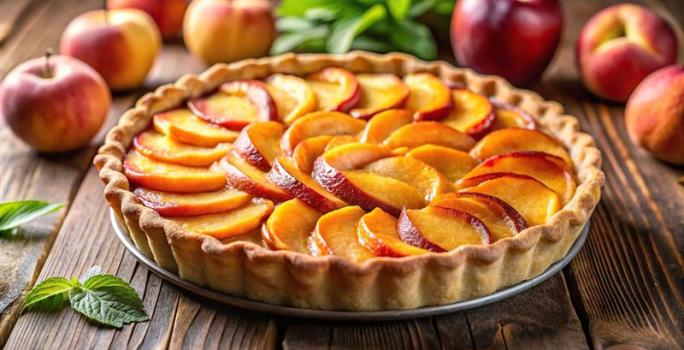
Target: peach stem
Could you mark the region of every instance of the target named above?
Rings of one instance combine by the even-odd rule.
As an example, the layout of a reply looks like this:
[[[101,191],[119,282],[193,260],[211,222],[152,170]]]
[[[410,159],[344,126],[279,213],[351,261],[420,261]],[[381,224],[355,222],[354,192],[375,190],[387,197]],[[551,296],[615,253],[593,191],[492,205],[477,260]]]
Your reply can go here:
[[[45,51],[45,62],[44,66],[43,75],[46,78],[50,78],[52,75],[52,73],[49,60],[53,52],[51,48],[47,48]]]

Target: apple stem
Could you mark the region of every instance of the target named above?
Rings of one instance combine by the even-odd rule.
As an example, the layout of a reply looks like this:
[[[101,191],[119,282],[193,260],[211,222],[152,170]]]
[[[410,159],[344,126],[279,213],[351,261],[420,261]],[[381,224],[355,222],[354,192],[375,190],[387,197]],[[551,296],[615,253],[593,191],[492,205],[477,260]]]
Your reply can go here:
[[[49,78],[52,76],[52,72],[49,61],[51,56],[53,52],[52,48],[47,48],[45,51],[45,61],[43,74],[45,78]]]
[[[108,19],[108,11],[107,0],[103,0],[102,3],[104,16],[105,22],[105,24],[109,24]]]

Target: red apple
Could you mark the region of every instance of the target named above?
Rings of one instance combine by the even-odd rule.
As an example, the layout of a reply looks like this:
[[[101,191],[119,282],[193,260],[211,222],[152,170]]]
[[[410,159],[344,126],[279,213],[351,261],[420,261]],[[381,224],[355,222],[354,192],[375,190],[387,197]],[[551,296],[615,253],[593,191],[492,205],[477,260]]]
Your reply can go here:
[[[658,69],[676,62],[677,52],[677,39],[671,27],[657,14],[646,8],[631,4],[622,4],[609,7],[594,15],[583,27],[577,42],[577,59],[584,84],[593,93],[603,98],[615,101],[624,102],[640,82],[648,75]]]
[[[562,9],[558,0],[459,0],[452,16],[451,31],[452,48],[459,63],[482,73],[499,75],[517,85],[525,85],[536,79],[541,75],[553,56],[559,43],[562,30],[563,18]]]
[[[641,82],[629,98],[625,111],[627,129],[633,142],[643,147],[660,159],[676,164],[684,164],[684,65],[673,65],[654,72]]]
[[[264,0],[195,0],[189,6],[184,19],[183,30],[184,41],[189,50],[209,64],[224,62],[232,62],[242,59],[263,56],[267,54],[276,34],[272,6],[270,1]]]
[[[8,74],[0,87],[0,112],[16,135],[35,149],[42,152],[59,152],[72,150],[87,144],[98,131],[107,115],[111,100],[109,91],[103,79],[91,67],[76,59],[64,56],[58,56],[49,58],[35,58],[18,66]]]
[[[124,90],[134,88],[142,84],[153,64],[161,45],[160,35],[151,17],[144,12],[136,9],[118,9],[108,11],[100,10],[87,12],[77,17],[70,22],[61,37],[60,50],[62,54],[78,58],[93,67],[104,79],[113,90]]]
[[[186,0],[110,0],[106,3],[109,9],[129,8],[135,8],[144,11],[150,15],[156,24],[163,38],[168,39],[176,37],[179,33],[182,26],[184,16],[188,1]]]

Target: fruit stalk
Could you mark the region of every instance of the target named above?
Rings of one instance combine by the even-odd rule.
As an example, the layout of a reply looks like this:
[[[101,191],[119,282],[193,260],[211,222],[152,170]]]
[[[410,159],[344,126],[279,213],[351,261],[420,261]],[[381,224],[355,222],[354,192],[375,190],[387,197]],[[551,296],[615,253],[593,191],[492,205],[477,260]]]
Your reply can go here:
[[[48,47],[45,51],[45,55],[43,73],[43,77],[46,78],[51,78],[52,76],[52,71],[50,65],[50,58],[53,53],[53,52],[52,48]]]

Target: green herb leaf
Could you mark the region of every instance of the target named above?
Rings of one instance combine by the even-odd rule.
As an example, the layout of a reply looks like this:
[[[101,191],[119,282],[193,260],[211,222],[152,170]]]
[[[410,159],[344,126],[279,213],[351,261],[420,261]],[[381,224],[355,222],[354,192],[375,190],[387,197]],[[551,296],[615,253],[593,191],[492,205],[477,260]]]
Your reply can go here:
[[[309,11],[313,9],[319,10],[318,9],[336,13],[339,9],[350,1],[340,1],[318,0],[282,0],[276,11],[278,16],[294,16],[303,17]]]
[[[328,40],[327,47],[329,52],[338,54],[348,52],[356,36],[362,33],[374,24],[385,18],[386,14],[385,6],[378,4],[368,9],[360,16],[352,16],[343,18],[339,20],[333,25],[332,32]]]
[[[53,212],[60,209],[65,206],[62,204],[53,204],[42,201],[29,200],[25,201],[20,201],[0,203],[0,232],[10,230],[43,215]]]
[[[414,18],[419,17],[426,13],[427,12],[433,7],[438,0],[419,0],[414,2],[409,11],[409,17]]]
[[[402,20],[406,18],[409,12],[411,5],[411,0],[387,0],[387,6],[392,16],[393,17],[398,20]]]
[[[420,23],[409,20],[406,20],[398,22],[397,21],[396,30],[390,34],[390,41],[402,51],[411,53],[423,59],[430,60],[436,58],[437,52],[437,46],[428,27]]]
[[[328,30],[327,26],[319,26],[313,28],[279,35],[274,42],[270,50],[270,54],[274,55],[292,51],[307,41],[318,38],[324,39],[328,34]]]
[[[393,51],[394,47],[385,41],[381,40],[368,36],[362,35],[354,39],[351,49],[356,50],[363,50],[376,52],[380,53],[384,53],[388,52]]]
[[[455,0],[440,0],[434,5],[433,10],[434,12],[440,15],[444,15],[449,16],[452,14],[455,4]]]
[[[22,308],[22,312],[27,311],[39,311],[52,312],[57,311],[65,305],[68,299],[68,292],[77,286],[70,281],[63,277],[50,277],[39,283],[27,294],[24,300]]]
[[[280,32],[287,32],[300,31],[308,29],[313,27],[315,25],[310,21],[301,17],[282,17],[277,19],[276,24],[276,29]]]
[[[69,294],[69,300],[72,307],[77,311],[89,319],[99,324],[120,328],[125,324],[132,322],[147,321],[149,318],[145,311],[142,301],[134,289],[121,279],[117,277],[109,275],[96,275],[91,277],[81,286],[73,289]]]

